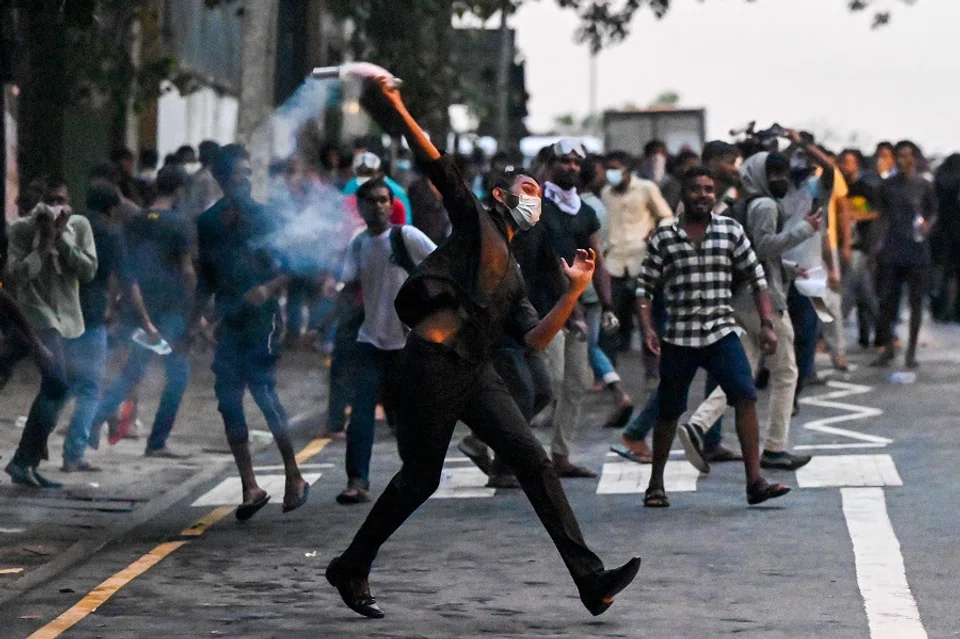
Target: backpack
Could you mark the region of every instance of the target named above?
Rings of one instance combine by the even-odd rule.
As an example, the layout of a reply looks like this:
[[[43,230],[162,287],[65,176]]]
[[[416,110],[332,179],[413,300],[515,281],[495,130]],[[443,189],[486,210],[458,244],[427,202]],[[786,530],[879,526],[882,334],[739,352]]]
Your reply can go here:
[[[391,249],[391,263],[404,269],[409,275],[416,267],[410,255],[403,238],[403,225],[393,225],[390,230],[389,238]]]
[[[764,198],[773,199],[765,195],[759,194],[755,194],[748,197],[738,199],[729,210],[728,216],[738,222],[743,228],[752,245],[756,244],[751,234],[750,227],[748,223],[748,214],[753,203],[760,199]],[[779,205],[776,227],[776,231],[778,234],[782,231],[784,223],[784,216],[780,214]]]
[[[403,268],[409,275],[416,267],[403,239],[402,225],[393,225],[390,230],[389,239],[391,250],[390,263]],[[351,342],[355,341],[365,317],[361,291],[353,304],[353,308],[345,317],[341,318],[338,333],[338,338]],[[359,236],[350,246],[350,250],[353,254],[353,258],[359,265],[362,243]]]

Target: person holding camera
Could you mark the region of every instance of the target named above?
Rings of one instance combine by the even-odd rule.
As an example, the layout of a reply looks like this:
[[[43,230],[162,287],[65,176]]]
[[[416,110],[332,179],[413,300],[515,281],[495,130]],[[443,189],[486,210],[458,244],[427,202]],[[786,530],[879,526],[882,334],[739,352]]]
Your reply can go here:
[[[9,270],[11,279],[17,288],[24,313],[37,333],[40,343],[49,350],[56,365],[42,372],[40,390],[30,409],[24,431],[15,454],[5,470],[15,484],[39,488],[56,488],[62,485],[44,477],[37,470],[41,461],[48,459],[47,441],[68,398],[68,390],[62,373],[69,341],[80,337],[85,330],[79,294],[80,284],[91,281],[96,274],[98,263],[93,233],[88,218],[74,214],[68,203],[67,187],[61,183],[48,185],[42,201],[34,207],[29,215],[14,222],[10,228]]]

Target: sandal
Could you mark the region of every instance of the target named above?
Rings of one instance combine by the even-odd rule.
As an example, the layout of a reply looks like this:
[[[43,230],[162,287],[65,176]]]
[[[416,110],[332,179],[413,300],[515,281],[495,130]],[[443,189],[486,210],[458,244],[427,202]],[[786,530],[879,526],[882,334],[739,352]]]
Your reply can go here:
[[[747,487],[747,500],[749,505],[756,505],[764,502],[768,500],[780,497],[790,492],[791,488],[782,484],[776,483],[770,483],[762,479],[753,485]]]
[[[644,498],[644,506],[648,508],[666,508],[670,506],[669,500],[663,488],[649,488],[645,491]]]

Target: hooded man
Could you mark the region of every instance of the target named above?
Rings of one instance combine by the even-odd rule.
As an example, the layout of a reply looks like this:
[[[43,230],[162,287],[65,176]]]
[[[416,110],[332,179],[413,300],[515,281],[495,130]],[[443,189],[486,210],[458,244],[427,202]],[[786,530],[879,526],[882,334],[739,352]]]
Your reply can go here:
[[[780,202],[789,189],[789,161],[782,155],[763,152],[750,157],[740,168],[743,200],[734,207],[734,215],[741,218],[748,236],[766,275],[769,295],[773,306],[772,327],[779,343],[783,345],[765,360],[770,373],[770,419],[763,451],[760,461],[761,467],[794,470],[810,462],[811,456],[788,453],[788,436],[798,373],[793,345],[794,333],[787,309],[786,289],[789,276],[785,273],[782,258],[783,253],[814,235],[820,227],[820,212],[809,213],[803,222],[787,230],[783,230],[785,214]],[[678,432],[688,460],[703,473],[710,469],[703,445],[705,431],[721,417],[726,407],[727,399],[723,390],[717,387]],[[740,328],[740,338],[752,370],[756,371],[762,352],[762,322],[755,305],[748,292],[742,286],[733,298],[734,318]]]

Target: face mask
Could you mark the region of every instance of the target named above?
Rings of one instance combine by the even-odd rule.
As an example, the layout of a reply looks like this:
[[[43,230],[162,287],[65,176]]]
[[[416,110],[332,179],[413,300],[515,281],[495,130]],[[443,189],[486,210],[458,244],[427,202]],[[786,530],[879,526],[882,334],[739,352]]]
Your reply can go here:
[[[768,186],[772,196],[777,199],[783,199],[788,193],[790,186],[789,180],[783,179],[778,179],[768,182]]]
[[[520,230],[528,230],[536,224],[541,217],[542,203],[540,197],[524,195],[518,196],[514,196],[509,199],[515,199],[517,203],[509,207],[510,212],[515,222]]]
[[[612,187],[616,187],[622,184],[623,180],[623,175],[621,171],[616,169],[606,169],[606,177],[607,181]]]

